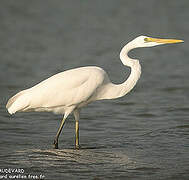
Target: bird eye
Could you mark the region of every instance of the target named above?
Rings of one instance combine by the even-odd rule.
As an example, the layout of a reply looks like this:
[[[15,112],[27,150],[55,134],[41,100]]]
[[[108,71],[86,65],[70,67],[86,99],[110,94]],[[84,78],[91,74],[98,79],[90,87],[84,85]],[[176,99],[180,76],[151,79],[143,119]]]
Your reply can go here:
[[[145,43],[149,42],[148,39],[149,38],[144,38]]]

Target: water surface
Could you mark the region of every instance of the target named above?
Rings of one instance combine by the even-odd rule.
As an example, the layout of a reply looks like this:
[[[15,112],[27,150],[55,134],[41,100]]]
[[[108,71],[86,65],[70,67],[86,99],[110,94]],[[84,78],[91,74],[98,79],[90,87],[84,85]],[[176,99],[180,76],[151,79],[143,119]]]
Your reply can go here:
[[[188,30],[189,4],[187,0],[177,1],[171,0],[163,1],[147,0],[139,1],[135,0],[131,2],[119,0],[89,1],[49,1],[13,1],[7,0],[1,2],[0,13],[0,95],[0,169],[11,168],[24,168],[24,175],[44,175],[46,179],[137,179],[144,180],[149,179],[184,180],[189,178],[189,108],[188,104],[189,98],[188,70],[189,64],[188,58],[189,36]],[[72,115],[67,119],[66,124],[60,139],[60,150],[54,150],[52,144],[62,116],[49,113],[19,113],[10,117],[5,108],[6,103],[9,98],[20,90],[25,89],[54,74],[71,68],[90,65],[96,65],[105,69],[113,82],[119,83],[125,80],[130,73],[129,69],[123,66],[119,59],[119,51],[124,44],[139,35],[147,35],[157,37],[184,39],[186,43],[152,48],[138,49],[129,54],[140,59],[142,66],[142,76],[133,91],[123,98],[96,102],[83,109],[81,113],[80,130],[81,150],[74,150],[74,121]]]

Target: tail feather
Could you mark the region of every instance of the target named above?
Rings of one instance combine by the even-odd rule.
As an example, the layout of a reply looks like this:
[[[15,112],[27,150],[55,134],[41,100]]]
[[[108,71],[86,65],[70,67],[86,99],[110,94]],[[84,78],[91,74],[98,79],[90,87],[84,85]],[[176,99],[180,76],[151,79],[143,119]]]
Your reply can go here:
[[[26,90],[25,90],[23,91],[22,91],[18,93],[8,100],[6,107],[9,113],[12,114],[17,113],[15,112],[20,111],[24,109],[28,106],[28,101],[26,95]]]

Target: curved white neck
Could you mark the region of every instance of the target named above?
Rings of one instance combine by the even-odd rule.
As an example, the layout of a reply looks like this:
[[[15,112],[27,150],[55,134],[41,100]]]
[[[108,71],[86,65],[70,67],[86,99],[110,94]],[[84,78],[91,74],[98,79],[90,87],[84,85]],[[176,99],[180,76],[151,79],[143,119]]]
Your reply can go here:
[[[129,66],[131,69],[131,73],[127,80],[121,84],[112,84],[114,83],[107,84],[107,85],[103,94],[100,99],[112,99],[121,97],[125,95],[132,90],[134,86],[135,86],[137,82],[140,77],[141,73],[141,67],[138,60],[128,57],[128,52],[133,49],[137,47],[131,42],[129,43],[123,47],[120,53],[120,58],[122,62],[125,66]]]
[[[120,53],[120,58],[122,62],[125,66],[129,66],[131,69],[131,73],[127,80],[121,84],[117,85],[114,86],[116,86],[115,89],[117,92],[116,99],[117,97],[121,97],[123,96],[133,89],[137,82],[140,77],[141,73],[141,67],[139,61],[135,59],[128,57],[128,52],[133,49],[136,48],[132,42],[129,43],[123,47]]]
[[[120,55],[120,59],[122,63],[126,66],[128,66],[132,68],[134,64],[137,60],[138,63],[138,60],[134,59],[133,59],[129,57],[128,56],[129,51],[130,51],[135,48],[137,47],[132,43],[132,41],[130,42],[124,46],[121,50]]]

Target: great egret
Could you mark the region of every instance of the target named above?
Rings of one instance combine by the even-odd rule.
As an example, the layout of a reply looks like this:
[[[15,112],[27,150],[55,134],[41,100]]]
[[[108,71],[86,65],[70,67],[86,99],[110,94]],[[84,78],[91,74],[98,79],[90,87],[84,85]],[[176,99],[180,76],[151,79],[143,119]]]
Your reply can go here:
[[[69,114],[73,112],[75,119],[76,123],[75,130],[75,147],[79,149],[79,111],[81,108],[94,101],[105,99],[112,99],[124,96],[126,94],[133,89],[139,78],[141,73],[141,67],[139,61],[136,59],[132,59],[128,56],[128,52],[134,48],[145,47],[150,47],[159,45],[163,44],[174,43],[178,43],[183,42],[182,40],[168,39],[161,39],[153,38],[145,36],[139,36],[127,44],[123,47],[120,53],[120,58],[122,63],[126,66],[131,67],[131,73],[129,77],[126,81],[121,84],[113,84],[110,80],[106,72],[101,68],[94,66],[82,67],[65,71],[57,74],[51,77],[28,89],[21,91],[11,98],[9,100],[6,106],[10,115],[17,112],[34,111],[51,111],[55,113],[59,113],[64,114],[61,124],[54,140],[54,148],[58,149],[58,139],[64,125],[66,119]]]

